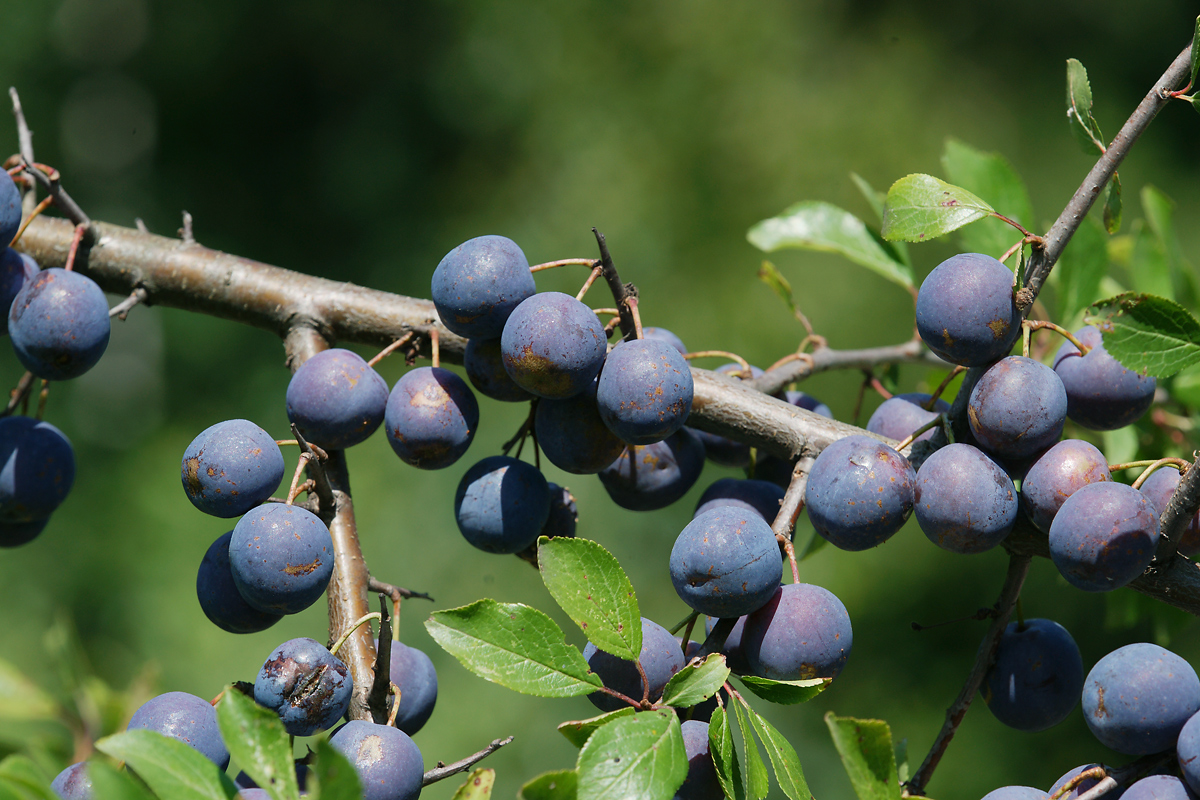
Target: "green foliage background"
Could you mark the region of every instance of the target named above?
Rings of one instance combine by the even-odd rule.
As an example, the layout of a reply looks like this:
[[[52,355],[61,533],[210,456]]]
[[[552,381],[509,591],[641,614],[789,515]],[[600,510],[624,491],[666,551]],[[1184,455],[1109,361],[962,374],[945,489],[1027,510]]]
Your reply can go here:
[[[237,0],[4,2],[0,76],[21,90],[40,160],[61,168],[65,183],[94,218],[170,234],[187,208],[201,243],[301,271],[423,297],[440,256],[467,237],[496,232],[515,238],[532,261],[595,254],[589,227],[603,229],[624,277],[639,284],[645,321],[673,329],[693,349],[724,348],[764,366],[794,348],[802,331],[755,275],[762,256],[744,240],[749,226],[800,199],[827,200],[870,219],[847,173],[856,171],[881,190],[908,172],[939,173],[945,136],[1004,153],[1026,180],[1043,230],[1090,167],[1065,126],[1063,62],[1077,56],[1089,69],[1100,125],[1110,135],[1188,39],[1195,9],[1185,0],[1136,5],[1016,0],[999,6],[882,0],[586,2],[268,2]],[[209,625],[194,600],[194,574],[204,550],[227,526],[192,510],[176,478],[180,453],[197,432],[223,418],[246,417],[283,436],[286,374],[281,345],[271,334],[179,311],[142,308],[116,327],[108,355],[89,376],[52,392],[47,416],[76,443],[79,470],[74,492],[39,541],[0,555],[0,654],[53,691],[68,673],[92,670],[106,682],[214,696],[230,679],[250,679],[276,643],[296,635],[325,639],[324,607],[315,607],[260,634],[236,637]],[[442,685],[437,710],[417,740],[428,764],[453,760],[511,732],[518,741],[490,759],[501,798],[538,772],[572,766],[576,753],[553,725],[594,712],[588,701],[524,698],[471,675],[432,644],[420,623],[431,611],[487,597],[536,605],[573,630],[527,564],[470,549],[455,530],[450,506],[459,475],[514,432],[525,409],[482,400],[483,422],[469,459],[442,473],[418,472],[399,463],[380,434],[349,454],[361,537],[371,569],[383,579],[434,594],[437,603],[406,603],[401,638],[433,656]],[[799,752],[813,791],[822,800],[852,795],[821,715],[885,718],[919,761],[970,665],[985,623],[963,622],[917,634],[909,626],[968,614],[993,602],[1003,576],[1005,555],[954,556],[932,547],[913,523],[882,548],[858,555],[826,549],[802,565],[802,577],[838,593],[854,619],[855,649],[842,678],[813,703],[766,711]],[[976,703],[929,789],[936,798],[975,798],[1006,782],[1043,786],[1085,760],[1122,761],[1090,738],[1080,715],[1041,735],[1009,732]],[[789,251],[774,258],[816,327],[837,348],[900,342],[912,334],[912,301],[892,284],[832,256]],[[704,485],[731,472],[710,464],[694,492],[670,510],[640,515],[613,507],[596,480],[546,472],[576,492],[581,534],[604,543],[625,565],[647,615],[669,626],[686,614],[667,580],[667,555]],[[1178,103],[1161,114],[1122,171],[1128,220],[1138,215],[1136,189],[1151,182],[1175,199],[1184,253],[1200,263],[1200,170],[1195,113]],[[1112,602],[1070,589],[1040,560],[1023,597],[1027,616],[1052,616],[1076,634],[1087,666],[1118,645],[1154,637],[1150,621],[1111,627]],[[803,385],[849,420],[860,375],[829,373]],[[71,754],[53,729],[1,725],[0,751],[49,741],[47,763]],[[83,655],[62,664],[48,632],[62,616],[77,628]],[[919,276],[954,251],[950,242],[913,248]],[[584,275],[563,269],[538,276],[539,288],[574,291]],[[1179,629],[1171,646],[1197,663],[1196,625]],[[1,350],[0,383],[12,386],[20,372],[7,347]],[[923,368],[901,370],[905,389],[922,383]],[[453,780],[425,790],[429,798],[450,797]],[[404,368],[390,359],[381,370],[391,384]],[[0,149],[16,151],[12,130]]]

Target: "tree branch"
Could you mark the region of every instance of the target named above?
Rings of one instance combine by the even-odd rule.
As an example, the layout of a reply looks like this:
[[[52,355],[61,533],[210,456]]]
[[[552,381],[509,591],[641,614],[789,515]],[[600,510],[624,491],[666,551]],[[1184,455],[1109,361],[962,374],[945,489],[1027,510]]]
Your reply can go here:
[[[1176,553],[1180,541],[1190,521],[1200,509],[1200,468],[1195,468],[1195,461],[1200,458],[1200,452],[1193,452],[1193,465],[1184,472],[1160,518],[1160,538],[1156,550],[1155,563],[1169,563]]]
[[[430,784],[444,779],[452,775],[465,771],[497,750],[513,741],[515,737],[511,735],[505,738],[493,740],[486,748],[461,760],[445,765],[439,762],[437,767],[424,773],[422,787]]]
[[[869,369],[880,365],[901,362],[921,362],[944,368],[953,368],[952,364],[947,363],[930,352],[918,337],[898,345],[852,350],[837,350],[827,347],[821,347],[809,354],[811,361],[803,359],[790,361],[772,369],[752,380],[747,380],[746,384],[766,394],[775,394],[788,384],[805,379],[817,373],[835,369]]]

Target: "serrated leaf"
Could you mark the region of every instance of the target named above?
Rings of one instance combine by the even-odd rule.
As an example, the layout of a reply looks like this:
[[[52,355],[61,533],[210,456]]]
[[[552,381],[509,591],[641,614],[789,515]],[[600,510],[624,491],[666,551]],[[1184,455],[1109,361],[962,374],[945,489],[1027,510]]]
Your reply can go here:
[[[831,684],[831,679],[821,678],[786,681],[777,681],[750,675],[741,675],[737,677],[747,689],[759,697],[773,703],[789,705],[807,702],[825,690]]]
[[[852,172],[850,178],[868,203],[875,215],[877,220],[882,223],[886,195],[876,190],[863,178]],[[893,258],[912,270],[912,260],[906,243],[898,241],[894,242],[888,242],[873,228],[868,225],[868,229],[876,240]]]
[[[1086,217],[1075,233],[1056,266],[1055,273],[1059,275],[1058,289],[1059,317],[1065,324],[1099,298],[1100,284],[1108,269],[1109,260],[1104,231],[1092,217]]]
[[[1189,102],[1196,111],[1200,114],[1200,92],[1192,95],[1182,95],[1177,98]]]
[[[88,776],[92,783],[92,797],[96,800],[154,800],[153,796],[127,772],[117,771],[102,760],[89,761]]]
[[[998,212],[1028,228],[1033,224],[1033,212],[1027,189],[1011,164],[1001,154],[983,152],[952,138],[947,140],[942,157],[942,163],[949,180],[981,197],[986,198]],[[961,232],[963,250],[987,254],[998,257],[1023,236],[1019,231],[999,219],[991,218],[965,228]]]
[[[572,744],[578,748],[582,747],[594,732],[602,726],[619,717],[630,716],[636,712],[632,706],[625,706],[617,710],[583,720],[566,721],[557,726],[558,731]]]
[[[311,746],[314,754],[314,759],[310,765],[306,784],[307,794],[315,800],[359,800],[362,796],[361,782],[355,769],[349,760],[325,740],[321,739]]]
[[[598,649],[623,660],[632,661],[638,659],[642,646],[642,623],[636,595],[628,578],[615,557],[599,544],[584,538],[540,537],[538,543],[538,562],[543,581],[553,598]]]
[[[686,665],[668,681],[663,693],[663,704],[677,708],[689,708],[713,696],[724,684],[730,674],[725,657],[719,653],[711,653],[699,666]]]
[[[989,204],[965,189],[952,185],[930,175],[912,174],[895,182],[889,190],[885,207],[882,235],[887,241],[925,241],[936,238],[990,215],[994,211]]]
[[[1092,93],[1086,70],[1077,59],[1072,58],[1067,60],[1067,110],[1068,122],[1077,141],[1085,154],[1092,155],[1103,153],[1102,135],[1092,113]]]
[[[777,729],[746,704],[745,708],[748,717],[767,753],[779,786],[786,796],[794,800],[814,800],[806,781],[796,751]]]
[[[277,713],[264,708],[230,685],[216,708],[218,727],[232,758],[260,788],[264,789],[274,800],[298,800],[299,793],[290,739]]]
[[[686,778],[688,767],[678,715],[668,709],[642,712],[615,720],[596,731],[580,751],[577,764],[579,800],[670,800]]]
[[[1101,331],[1105,349],[1126,368],[1158,378],[1168,377],[1191,365],[1200,363],[1200,322],[1181,306],[1165,298],[1135,293],[1125,293],[1094,304],[1086,318],[1087,322],[1094,325]]]
[[[890,729],[885,721],[838,717],[829,711],[824,717],[852,785],[860,800],[899,800],[901,792]]]
[[[730,800],[745,800],[746,795],[740,766],[733,740],[731,729],[725,709],[720,707],[714,710],[709,723],[709,735],[710,753],[713,757],[718,780],[726,797]]]
[[[782,300],[795,315],[796,309],[793,293],[790,284],[771,262],[764,260],[757,274],[760,279]]]
[[[7,781],[31,796],[48,800],[59,800],[58,796],[50,789],[50,780],[34,762],[26,756],[21,754],[14,754],[6,757],[0,763],[0,779]]]
[[[522,786],[518,793],[519,800],[575,800],[577,796],[578,773],[574,770],[561,770],[544,773],[531,780]]]
[[[1121,185],[1118,173],[1114,173],[1107,187],[1103,212],[1103,220],[1106,231],[1111,235],[1115,234],[1120,229],[1122,217],[1122,208]]]
[[[6,661],[0,659],[0,719],[14,721],[32,721],[58,719],[60,714],[58,704],[20,671],[17,667]]]
[[[214,763],[196,750],[180,741],[149,730],[138,729],[104,738],[96,742],[96,749],[131,766],[156,795],[173,800],[226,800],[237,794],[237,789],[225,773]]]
[[[749,230],[747,237],[751,243],[766,253],[785,248],[793,248],[836,253],[875,272],[886,279],[905,287],[913,287],[913,278],[911,269],[891,256],[873,237],[865,224],[857,217],[831,204],[818,201],[806,201],[791,206],[778,216],[759,222]]]
[[[495,770],[488,768],[478,768],[473,771],[466,781],[456,791],[451,800],[490,800],[495,780]]]
[[[463,665],[483,678],[522,693],[545,697],[569,697],[590,693],[602,687],[601,679],[591,672],[580,651],[567,643],[560,627],[546,614],[523,604],[506,604],[487,598],[463,607],[435,612],[424,625],[439,645],[457,658]]]
[[[745,775],[745,788],[747,800],[761,800],[766,797],[769,790],[769,783],[767,769],[757,745],[747,713],[738,702],[734,701],[726,704],[733,707],[743,742],[742,754],[746,764]]]

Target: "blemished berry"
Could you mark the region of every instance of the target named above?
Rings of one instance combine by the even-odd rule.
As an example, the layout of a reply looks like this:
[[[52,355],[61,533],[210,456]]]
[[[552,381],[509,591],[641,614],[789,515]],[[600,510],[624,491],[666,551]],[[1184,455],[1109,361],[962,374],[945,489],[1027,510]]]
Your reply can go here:
[[[408,372],[396,383],[387,399],[385,417],[386,436],[393,450],[405,463],[424,469],[442,469],[454,464],[469,448],[479,424],[479,408],[473,393],[464,381],[455,373],[439,367],[419,367]]]
[[[1200,680],[1191,665],[1181,657],[1155,644],[1135,643],[1119,648],[1100,659],[1086,676],[1082,696],[1082,708],[1088,727],[1100,742],[1111,749],[1126,755],[1142,755],[1164,751],[1174,746],[1184,725],[1200,708]]]
[[[84,761],[70,765],[56,776],[50,788],[61,800],[93,800],[94,795],[92,781],[88,774],[88,763]]]
[[[709,747],[709,723],[693,719],[685,721],[680,725],[688,764],[688,772],[684,782],[674,795],[674,800],[721,800],[724,796]]]
[[[656,340],[664,342],[670,345],[674,348],[682,355],[686,355],[688,351],[682,340],[672,332],[664,328],[658,327],[651,326],[643,328],[643,338],[649,340]]]
[[[1053,366],[1063,383],[1067,394],[1067,417],[1083,427],[1095,430],[1114,430],[1133,423],[1148,410],[1153,401],[1156,385],[1155,377],[1140,374],[1123,366],[1107,352],[1103,345],[1101,333],[1094,326],[1086,326],[1073,334],[1090,351],[1081,358],[1079,349],[1069,341],[1063,343],[1056,355]]]
[[[353,686],[348,667],[323,645],[310,638],[297,638],[282,643],[270,654],[260,670],[254,684],[254,699],[260,705],[277,713],[286,731],[292,736],[309,736],[333,727],[349,708]]]
[[[985,677],[981,690],[985,701],[995,717],[1005,725],[1022,731],[1042,731],[1064,720],[1077,705],[1083,686],[1084,676],[1082,660],[1078,647],[1068,631],[1057,623],[1046,619],[1028,619],[1023,625],[1015,621],[1008,625],[997,647],[995,658]]]
[[[1195,792],[1200,792],[1200,711],[1190,717],[1181,730],[1176,745],[1176,753],[1181,773],[1190,788]]]
[[[12,178],[6,173],[0,177],[0,246],[6,246],[13,240],[20,228],[22,217],[21,195]]]
[[[485,339],[472,338],[467,341],[463,360],[463,367],[472,386],[484,396],[503,402],[522,402],[534,399],[533,395],[523,389],[515,383],[504,368],[502,360],[500,338]]]
[[[954,256],[938,265],[924,280],[919,290],[916,308],[916,325],[922,340],[937,354],[951,363],[972,367],[986,365],[1009,354],[1020,334],[1022,317],[1015,304],[1013,289],[1013,272],[995,258],[983,254],[967,253]]]
[[[427,722],[435,708],[438,690],[437,674],[431,659],[423,651],[394,640],[390,642],[390,679],[400,690],[399,708],[396,715],[395,726],[411,736],[416,734]],[[396,698],[389,695],[389,713]],[[377,649],[380,643],[376,640]]]
[[[197,595],[201,609],[209,620],[224,630],[238,634],[259,632],[272,626],[282,618],[281,614],[263,612],[249,605],[238,590],[231,571],[228,547],[234,532],[230,531],[220,536],[207,550],[197,573]]]
[[[334,550],[329,530],[318,517],[305,509],[280,503],[267,503],[249,512],[238,521],[232,534],[229,553],[231,572],[238,590],[250,605],[264,612],[280,614],[298,613],[314,603],[324,593],[333,572]]]
[[[1096,763],[1091,763],[1072,768],[1057,780],[1048,793],[1048,796],[1053,796],[1067,783],[1082,773],[1100,765]],[[1062,795],[1058,800],[1075,800],[1102,780],[1092,777],[1088,777],[1079,782],[1076,786]],[[1103,796],[1108,800],[1117,800],[1123,791],[1119,788]]]
[[[36,263],[10,248],[6,247],[0,251],[0,335],[7,334],[8,312],[14,299],[26,283],[34,278],[38,270]]]
[[[678,500],[695,484],[703,469],[705,454],[704,446],[692,430],[685,427],[663,441],[646,446],[626,447],[614,462],[599,473],[599,478],[612,500],[620,507],[635,511],[649,511],[664,508]]]
[[[181,480],[186,493],[196,509],[224,519],[240,516],[269,499],[282,481],[285,467],[283,456],[273,437],[257,425],[247,420],[235,419],[218,423],[206,429],[191,442],[184,453],[181,466]]]
[[[1044,453],[1026,470],[1021,486],[1021,508],[1038,530],[1048,533],[1054,519],[1062,505],[1075,491],[1088,484],[1113,481],[1106,457],[1093,445],[1078,439],[1066,439],[1054,445]]]
[[[420,795],[424,770],[422,756],[418,747],[407,734],[397,728],[354,719],[340,728],[330,737],[329,744],[347,758],[356,770],[362,786],[362,800],[415,800]]]
[[[57,268],[51,268],[38,273],[24,283],[8,310],[8,332],[18,360],[33,374],[46,380],[61,381],[79,377],[95,366],[106,350],[110,335],[110,325],[107,302],[103,292],[94,281],[78,273]]]
[[[51,423],[24,416],[0,417],[0,523],[16,524],[45,520],[65,499],[73,485],[75,465],[73,448],[65,436]],[[21,533],[14,531],[12,535],[19,537]]]
[[[760,677],[782,681],[817,678],[835,678],[843,669],[850,653],[853,639],[850,619],[846,608],[836,596],[822,587],[803,583],[794,583],[778,587],[766,604],[747,616],[741,643],[751,673]]]
[[[721,478],[709,486],[700,497],[692,519],[705,512],[721,506],[730,506],[757,512],[770,526],[778,514],[784,497],[784,490],[769,481],[749,479]]]
[[[532,465],[506,456],[490,456],[478,462],[465,473],[458,486],[454,505],[456,522],[464,538],[472,545],[487,552],[501,554],[518,553],[530,546],[540,534],[549,516],[550,504],[549,487],[542,473]]]
[[[144,729],[157,732],[180,741],[192,747],[224,770],[228,765],[230,756],[219,731],[215,709],[208,700],[183,692],[169,692],[153,698],[141,706],[133,715],[128,726],[128,730]]]
[[[28,522],[10,522],[0,521],[0,547],[12,548],[26,544],[34,540],[46,527],[49,521],[49,517]]]
[[[434,272],[431,284],[431,295],[441,321],[452,332],[467,338],[499,338],[509,316],[518,305],[537,291],[526,257],[516,243],[504,236],[488,235],[471,239],[450,251],[440,262]]]
[[[1055,565],[1068,582],[1085,591],[1100,592],[1120,588],[1142,574],[1153,558],[1159,537],[1159,514],[1144,494],[1127,485],[1113,482],[1100,482],[1086,485],[1078,489],[1063,503],[1050,527],[1048,538],[1051,557]]]
[[[532,296],[520,304],[509,317],[501,335],[501,348],[504,367],[514,382],[534,395],[552,399],[563,399],[585,391],[601,370],[607,350],[607,339],[603,326],[594,312],[572,296],[556,292],[546,292]]]
[[[604,423],[596,404],[594,383],[592,388],[572,397],[559,400],[542,399],[538,402],[535,417],[535,430],[538,445],[552,464],[571,474],[595,474],[608,467],[621,453],[626,444]]]
[[[642,339],[618,343],[608,355],[599,377],[596,394],[596,403],[604,423],[622,440],[632,445],[643,445],[661,441],[682,427],[691,409],[693,393],[693,380],[688,364],[673,346],[663,341]]]
[[[365,441],[382,423],[388,398],[388,389],[385,381],[360,355],[348,350],[333,348],[316,354],[305,362],[293,375],[286,391],[286,407],[289,421],[295,424],[306,440],[326,449],[345,449]]]
[[[945,446],[929,456],[916,475],[914,496],[916,520],[928,539],[943,549],[965,554],[985,552],[1001,543],[1012,530],[1018,517],[1019,505],[1016,489],[1003,469],[977,448],[964,444],[955,443]]]
[[[1184,781],[1173,775],[1160,774],[1148,776],[1137,781],[1130,785],[1121,796],[1127,800],[1196,800],[1196,796]]]
[[[547,484],[550,496],[550,511],[546,522],[540,534],[551,538],[559,537],[574,538],[578,521],[578,511],[575,498],[568,489],[551,482]]]
[[[750,668],[746,658],[743,646],[743,636],[747,617],[743,616],[738,618],[733,627],[727,635],[724,643],[719,652],[725,655],[727,665],[735,674],[744,674],[750,672]],[[720,618],[705,616],[705,627],[706,635],[710,634]]]
[[[1023,786],[1006,786],[994,790],[985,795],[981,800],[1048,800],[1047,793],[1033,787]]]
[[[731,506],[722,506],[698,515],[684,529],[677,538],[670,555],[669,572],[675,591],[689,607],[706,615],[727,618],[743,616],[761,607],[773,594],[782,577],[782,564],[777,541],[770,527],[757,512]]]
[[[896,395],[884,401],[875,411],[867,422],[866,429],[870,432],[896,440],[901,441],[926,424],[934,420],[941,414],[949,411],[949,404],[939,399],[931,412],[923,407],[931,395],[915,393]],[[931,429],[917,436],[914,441],[924,441],[932,438],[937,429]]]
[[[649,681],[649,697],[652,702],[659,699],[667,683],[685,664],[683,652],[677,640],[662,626],[643,617],[641,621],[643,642],[638,659]],[[598,649],[590,641],[583,650],[583,655],[589,666],[601,679],[605,687],[621,693],[635,700],[641,700],[645,691],[645,686],[634,662],[618,658]],[[588,695],[589,700],[604,712],[614,711],[627,706],[624,701],[602,692],[595,692]]]
[[[971,432],[981,448],[1004,459],[1018,460],[1030,457],[1054,444],[1061,435],[1066,417],[1067,399],[1062,382],[1052,369],[1032,359],[1021,356],[1010,356],[996,363],[985,372],[971,392],[968,408],[968,420]]]
[[[1176,469],[1164,467],[1156,470],[1142,483],[1140,490],[1150,501],[1161,518],[1180,480],[1180,474]],[[1177,545],[1178,552],[1185,556],[1191,557],[1200,552],[1200,512],[1196,513],[1189,521]]]
[[[916,475],[905,457],[876,439],[863,435],[853,435],[838,440],[824,449],[813,464],[806,488],[806,504],[810,521],[820,535],[840,549],[853,551],[864,550],[884,542],[900,529],[913,511]]]

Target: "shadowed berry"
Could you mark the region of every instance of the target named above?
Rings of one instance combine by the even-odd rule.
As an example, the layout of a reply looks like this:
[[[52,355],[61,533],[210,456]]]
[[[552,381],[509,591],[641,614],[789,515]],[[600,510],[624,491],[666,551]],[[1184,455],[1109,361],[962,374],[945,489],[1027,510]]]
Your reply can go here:
[[[1159,537],[1159,519],[1156,511],[1145,495],[1127,485],[1113,482],[1101,482],[1086,485],[1078,489],[1063,503],[1050,527],[1048,537],[1051,559],[1069,583],[1086,591],[1101,592],[1122,587],[1141,574],[1153,558]]]
[[[778,515],[785,491],[775,484],[764,480],[721,478],[709,486],[704,492],[698,502],[693,519],[705,512],[721,506],[730,506],[757,512],[770,526]]]
[[[17,547],[33,541],[45,528],[49,521],[49,517],[44,519],[27,522],[8,522],[0,521],[0,547]]]
[[[1181,772],[1185,780],[1193,791],[1200,791],[1200,711],[1190,717],[1181,730],[1176,745],[1176,753]]]
[[[232,534],[229,553],[231,572],[239,591],[250,605],[264,612],[282,614],[297,613],[314,603],[324,592],[332,575],[334,551],[329,530],[319,518],[301,507],[270,502],[252,510],[238,521]]]
[[[841,549],[854,551],[868,549],[884,542],[900,529],[913,511],[915,474],[909,462],[896,451],[874,438],[863,435],[853,435],[838,440],[824,449],[813,464],[806,488],[806,504],[810,521],[821,536]]]
[[[599,477],[610,497],[619,507],[634,511],[648,511],[663,508],[680,499],[694,484],[702,472],[705,455],[704,447],[691,429],[685,427],[662,442],[644,446],[626,447],[614,462],[599,473]]]
[[[1067,439],[1056,444],[1039,457],[1026,471],[1022,480],[1021,505],[1024,512],[1038,529],[1048,533],[1054,518],[1067,498],[1084,485],[1112,481],[1109,465],[1103,454],[1095,446],[1081,440]]]
[[[385,427],[388,440],[393,450],[405,463],[424,469],[442,469],[455,463],[469,448],[479,423],[479,408],[473,393],[464,381],[455,373],[439,367],[419,367],[408,372],[395,384],[386,402]]]
[[[884,401],[875,411],[867,422],[866,430],[901,442],[915,431],[935,419],[941,414],[949,411],[949,404],[939,399],[932,411],[925,410],[924,405],[931,396],[927,394],[914,393],[897,395]],[[935,427],[918,436],[914,441],[924,441],[930,439],[936,431]]]
[[[230,756],[219,731],[215,709],[209,701],[184,692],[169,692],[153,698],[139,708],[133,715],[128,726],[128,730],[144,729],[157,732],[180,741],[192,747],[224,770],[228,765]]]
[[[347,666],[323,645],[310,638],[298,638],[284,642],[273,651],[261,668],[254,685],[254,699],[260,705],[277,713],[286,731],[292,736],[308,736],[333,727],[349,708],[353,685]]]
[[[365,441],[382,423],[389,390],[382,377],[357,354],[347,350],[334,348],[316,354],[303,364],[292,377],[286,392],[287,416],[306,440],[326,449],[344,449]]]
[[[6,173],[0,177],[0,246],[7,246],[13,239],[19,230],[22,217],[21,195],[12,178]]]
[[[643,617],[641,621],[643,642],[638,658],[649,682],[649,700],[654,701],[660,698],[667,683],[685,664],[683,652],[678,642],[665,628]],[[593,672],[600,677],[605,687],[621,693],[638,702],[642,699],[645,687],[634,662],[618,658],[598,649],[590,641],[583,650],[583,655]],[[606,712],[629,706],[626,702],[602,692],[595,692],[588,695],[589,700],[600,709]]]
[[[207,550],[197,574],[197,594],[200,606],[208,619],[222,629],[232,633],[253,633],[267,629],[282,619],[282,615],[260,611],[247,603],[238,590],[230,568],[229,547],[233,532],[229,531],[218,538]]]
[[[1047,619],[1031,619],[1022,624],[1015,622],[1009,624],[1000,640],[994,660],[985,677],[981,690],[985,701],[995,717],[1005,725],[1022,731],[1042,731],[1064,720],[1076,706],[1083,687],[1084,675],[1080,652],[1069,632],[1059,624]]]
[[[36,263],[14,250],[6,247],[0,251],[0,334],[7,334],[8,312],[16,296],[28,281],[32,280],[39,270]]]
[[[223,518],[237,517],[256,507],[271,497],[282,479],[285,467],[283,456],[273,437],[253,422],[237,419],[218,423],[206,429],[191,442],[185,451],[181,467],[181,481],[188,497],[196,508],[206,513]]]
[[[985,372],[971,392],[968,408],[969,426],[981,449],[1005,459],[1018,460],[1030,457],[1054,444],[1061,436],[1066,416],[1067,398],[1061,381],[1052,369],[1024,356],[1011,356],[996,363]]]
[[[91,778],[88,775],[88,762],[79,762],[64,769],[53,781],[50,788],[61,800],[93,800],[94,796]]]
[[[850,653],[853,639],[850,619],[844,605],[829,590],[810,584],[796,583],[780,586],[763,607],[748,615],[742,638],[742,648],[752,674],[774,680],[793,680],[817,678],[835,678],[842,670]]]
[[[674,800],[721,800],[725,797],[716,772],[714,761],[709,749],[709,723],[692,719],[682,722],[681,728],[688,765],[687,777],[674,796]]]
[[[560,400],[541,399],[538,403],[535,418],[535,429],[538,445],[551,463],[563,470],[575,474],[595,474],[608,467],[621,453],[626,444],[604,423],[596,404],[594,383],[592,388],[572,397]]]
[[[479,461],[465,473],[458,486],[455,498],[455,517],[460,531],[470,544],[487,552],[502,554],[518,553],[531,545],[540,534],[549,516],[550,496],[548,485],[541,472],[532,465],[506,456],[492,456]]]
[[[607,351],[607,339],[603,326],[592,310],[571,296],[556,292],[545,292],[533,296],[520,304],[508,319],[501,336],[502,359],[507,372],[520,387],[540,397],[558,399],[570,397],[586,390],[600,371]]]
[[[625,442],[636,445],[650,444],[664,439],[681,428],[691,410],[693,391],[693,379],[687,363],[676,349],[666,342],[642,339],[618,343],[607,356],[597,384],[596,401],[600,415],[606,425]]]
[[[328,743],[346,757],[355,768],[362,786],[362,800],[415,800],[420,795],[424,770],[421,753],[416,745],[407,734],[397,728],[354,719],[340,728],[330,738]]]
[[[727,618],[743,616],[761,607],[773,594],[783,576],[778,542],[770,527],[757,512],[732,506],[722,506],[699,515],[688,524],[677,538],[670,555],[669,570],[672,583],[678,595],[688,606],[706,615]]]
[[[489,235],[471,239],[450,251],[440,262],[434,272],[431,283],[431,295],[441,321],[452,332],[467,338],[498,338],[510,314],[521,302],[535,293],[536,289],[527,259],[515,242],[503,236]]]
[[[532,400],[534,396],[517,385],[508,374],[503,365],[500,338],[468,339],[464,355],[463,366],[471,385],[484,396],[503,402],[522,402]]]
[[[551,538],[557,537],[574,538],[578,519],[578,512],[575,499],[569,490],[550,481],[548,488],[550,495],[550,511],[546,522],[540,534]]]
[[[431,660],[423,651],[394,640],[390,642],[390,679],[400,690],[399,708],[395,720],[395,726],[411,736],[416,734],[430,718],[437,700],[438,686],[437,673]],[[389,697],[389,712],[396,699],[394,695]],[[376,640],[377,649],[380,643]]]
[[[1013,290],[1013,273],[998,260],[987,255],[967,253],[954,256],[938,265],[924,280],[919,290],[916,308],[916,325],[922,339],[930,349],[951,363],[972,367],[986,365],[1009,354],[1020,334],[1021,316],[1015,305]]]
[[[65,436],[50,423],[23,416],[0,417],[0,523],[15,524],[45,520],[65,499],[73,484],[75,469],[73,448]],[[15,537],[28,534],[31,529],[25,528],[24,533],[12,532]]]
[[[956,443],[945,446],[929,456],[916,476],[914,496],[916,519],[929,540],[946,550],[959,553],[979,553],[995,547],[1009,535],[1017,519],[1019,505],[1016,489],[1004,470],[979,450],[969,445]]]
[[[723,645],[719,652],[726,656],[726,664],[735,674],[743,674],[751,672],[743,648],[743,635],[747,616],[739,617],[727,636]],[[720,618],[705,616],[705,627],[706,635],[710,634]]]
[[[1180,473],[1174,468],[1164,467],[1156,470],[1142,483],[1140,490],[1150,501],[1161,518],[1180,480]],[[1178,553],[1190,557],[1200,552],[1200,512],[1196,512],[1189,521],[1178,543]]]
[[[8,333],[19,361],[33,374],[46,380],[58,381],[76,378],[87,372],[99,361],[108,345],[110,330],[107,302],[102,291],[94,281],[78,273],[53,268],[39,272],[24,283],[8,310]]]
[[[1062,381],[1067,395],[1067,417],[1081,426],[1095,430],[1114,430],[1133,423],[1143,415],[1153,402],[1157,380],[1151,376],[1142,375],[1123,366],[1105,350],[1099,330],[1092,326],[1086,326],[1074,334],[1084,346],[1091,348],[1082,358],[1077,347],[1068,341],[1061,346],[1054,359],[1054,369]]]

